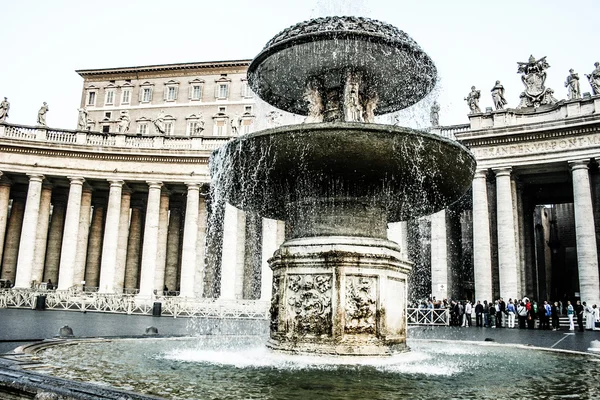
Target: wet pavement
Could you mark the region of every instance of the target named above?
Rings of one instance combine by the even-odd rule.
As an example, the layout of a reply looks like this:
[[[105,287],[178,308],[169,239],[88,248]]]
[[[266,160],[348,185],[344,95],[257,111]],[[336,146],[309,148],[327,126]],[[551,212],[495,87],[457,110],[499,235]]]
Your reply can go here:
[[[268,320],[219,320],[203,318],[193,319],[189,318],[157,317],[142,315],[134,315],[47,310],[42,311],[25,309],[0,309],[0,353],[7,353],[21,345],[57,336],[60,328],[66,325],[72,328],[75,337],[115,337],[144,335],[147,326],[155,326],[161,336],[184,336],[198,334],[267,334]],[[411,326],[408,332],[409,339],[426,339],[472,341],[492,341],[504,344],[517,344],[548,348],[586,352],[591,347],[590,343],[594,340],[600,341],[600,331],[569,331],[565,328],[559,331],[497,328],[455,327],[437,326],[433,327]]]

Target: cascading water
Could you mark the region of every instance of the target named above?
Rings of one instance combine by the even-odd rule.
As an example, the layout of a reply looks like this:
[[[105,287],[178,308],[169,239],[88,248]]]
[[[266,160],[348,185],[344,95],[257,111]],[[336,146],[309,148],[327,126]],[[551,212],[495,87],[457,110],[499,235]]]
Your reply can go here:
[[[397,111],[417,103],[435,87],[437,72],[432,61],[407,34],[386,23],[360,17],[324,17],[300,23],[281,32],[270,41],[249,66],[248,81],[255,93],[265,101],[285,111],[307,116],[303,124],[277,127],[242,136],[216,151],[211,158],[214,198],[263,217],[286,221],[287,239],[269,262],[274,275],[269,348],[287,352],[347,355],[388,355],[406,350],[406,284],[410,263],[402,258],[398,246],[387,239],[387,224],[436,212],[460,198],[471,184],[475,165],[474,157],[464,147],[453,141],[411,129],[374,123],[375,116]]]

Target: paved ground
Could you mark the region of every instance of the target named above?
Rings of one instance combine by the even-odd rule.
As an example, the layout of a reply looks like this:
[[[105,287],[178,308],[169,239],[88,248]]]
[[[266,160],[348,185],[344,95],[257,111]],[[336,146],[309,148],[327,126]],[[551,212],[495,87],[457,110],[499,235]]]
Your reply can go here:
[[[214,334],[238,334],[261,333],[266,335],[269,322],[260,320],[214,320],[148,316],[47,310],[43,311],[24,309],[0,309],[0,353],[6,353],[23,344],[56,336],[62,326],[67,325],[72,328],[75,336],[82,337],[94,337],[129,336],[144,335],[146,327],[155,326],[161,335],[185,335],[209,333]],[[424,327],[409,327],[408,338],[480,341],[491,340],[500,343],[512,343],[567,350],[586,352],[593,340],[600,340],[600,331],[570,332],[564,329],[559,331],[525,330],[500,328]]]

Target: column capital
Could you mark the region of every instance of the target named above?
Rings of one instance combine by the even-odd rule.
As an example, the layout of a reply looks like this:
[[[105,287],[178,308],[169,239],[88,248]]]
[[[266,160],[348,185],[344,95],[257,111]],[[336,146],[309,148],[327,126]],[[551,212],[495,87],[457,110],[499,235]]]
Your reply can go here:
[[[497,168],[492,168],[496,176],[496,177],[503,176],[511,176],[512,168],[513,167],[501,167]]]
[[[30,182],[32,181],[39,182],[41,183],[44,179],[45,178],[43,174],[28,173],[27,175],[29,178]]]
[[[73,185],[83,185],[84,181],[85,183],[85,178],[80,176],[69,176],[67,177],[70,181],[70,184]]]
[[[115,179],[108,179],[108,181],[110,185],[110,187],[117,187],[122,188],[123,184],[124,186],[124,182],[123,180]]]
[[[149,189],[160,189],[163,185],[164,184],[160,181],[146,181],[149,187]]]
[[[188,189],[188,191],[191,190],[197,190],[199,191],[201,183],[199,182],[185,182],[186,185]]]
[[[475,171],[473,179],[486,179],[487,177],[488,170],[486,169],[479,169]]]
[[[571,170],[572,171],[574,171],[580,169],[589,169],[589,159],[584,159],[586,160],[579,160],[569,161],[568,163]]]

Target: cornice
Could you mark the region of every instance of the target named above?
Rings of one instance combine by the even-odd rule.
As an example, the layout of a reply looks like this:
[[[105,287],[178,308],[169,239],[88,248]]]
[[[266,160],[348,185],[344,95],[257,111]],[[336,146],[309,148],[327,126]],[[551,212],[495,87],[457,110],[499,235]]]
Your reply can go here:
[[[163,163],[196,164],[207,164],[209,157],[200,155],[196,156],[170,155],[162,155],[154,154],[150,155],[138,154],[119,154],[103,152],[87,152],[74,150],[54,149],[46,149],[27,147],[15,146],[0,144],[0,153],[13,153],[63,158],[75,158],[93,160],[129,162]]]
[[[510,132],[510,134],[501,134],[493,135],[492,132],[482,137],[471,137],[463,138],[457,137],[457,141],[470,148],[484,146],[493,146],[506,144],[510,144],[560,138],[572,136],[579,136],[596,133],[600,133],[600,121],[595,123],[575,126],[556,126],[544,128],[543,130],[533,131]]]
[[[76,70],[77,73],[84,78],[93,76],[102,75],[149,72],[158,71],[183,70],[196,69],[222,68],[235,67],[248,67],[252,60],[233,60],[229,61],[213,61],[203,62],[181,63],[156,65],[129,67],[99,69]]]

